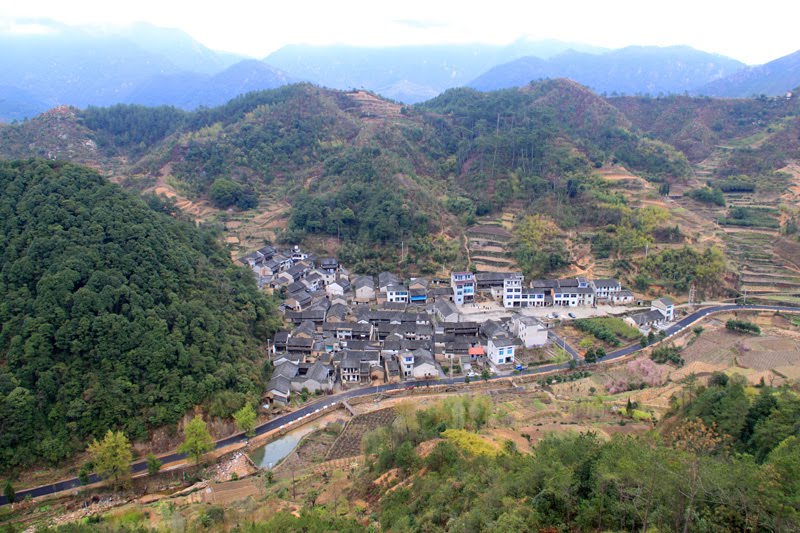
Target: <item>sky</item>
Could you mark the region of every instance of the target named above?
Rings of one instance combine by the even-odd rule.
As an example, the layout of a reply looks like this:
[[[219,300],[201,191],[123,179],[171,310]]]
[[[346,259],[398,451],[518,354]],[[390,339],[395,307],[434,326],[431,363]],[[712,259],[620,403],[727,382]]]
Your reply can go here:
[[[389,2],[378,0],[349,0],[345,2],[309,0],[231,0],[212,2],[176,0],[139,0],[123,3],[106,0],[25,0],[0,6],[0,30],[35,31],[36,27],[19,25],[18,20],[29,18],[47,18],[73,25],[123,25],[139,21],[159,26],[179,28],[210,48],[261,58],[287,44],[346,44],[368,46],[385,46],[417,44],[472,43],[507,44],[522,37],[537,39],[551,38],[612,48],[634,45],[688,45],[704,51],[726,55],[749,64],[761,64],[800,49],[800,33],[796,30],[800,16],[800,2],[792,0],[762,0],[758,2],[737,2],[713,0],[605,0],[540,1],[536,0],[408,0]]]

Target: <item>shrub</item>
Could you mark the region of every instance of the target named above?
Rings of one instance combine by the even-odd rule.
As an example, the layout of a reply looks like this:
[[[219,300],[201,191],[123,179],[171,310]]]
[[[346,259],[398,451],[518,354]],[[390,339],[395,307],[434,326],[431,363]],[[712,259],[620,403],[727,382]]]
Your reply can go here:
[[[731,319],[726,322],[726,328],[729,330],[738,332],[749,333],[755,335],[760,335],[761,331],[759,326],[753,323],[746,321],[735,319]]]
[[[655,363],[664,364],[670,363],[679,366],[683,366],[684,361],[680,355],[680,349],[672,345],[667,346],[662,346],[653,350],[650,356]]]
[[[726,205],[724,196],[722,190],[715,188],[704,187],[702,188],[688,191],[685,195],[690,197],[695,200],[700,202],[724,207]]]

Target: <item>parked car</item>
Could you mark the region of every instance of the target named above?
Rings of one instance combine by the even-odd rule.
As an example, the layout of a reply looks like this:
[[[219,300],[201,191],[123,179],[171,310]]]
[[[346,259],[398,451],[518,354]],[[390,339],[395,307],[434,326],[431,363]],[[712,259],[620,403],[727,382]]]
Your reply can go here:
[[[568,314],[569,318],[575,319],[576,317],[576,315],[574,313],[570,312]]]
[[[559,314],[557,313],[553,313],[553,318],[557,318],[555,319],[559,318]]]
[[[515,366],[515,370],[520,371],[524,368],[522,364],[518,364]]]

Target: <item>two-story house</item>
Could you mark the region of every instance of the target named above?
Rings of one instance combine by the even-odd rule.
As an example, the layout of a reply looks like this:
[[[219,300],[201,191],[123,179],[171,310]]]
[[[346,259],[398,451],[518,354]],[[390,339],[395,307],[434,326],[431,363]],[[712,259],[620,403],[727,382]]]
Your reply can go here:
[[[409,289],[402,285],[394,284],[388,286],[386,291],[387,297],[387,302],[392,303],[408,303],[409,299]]]

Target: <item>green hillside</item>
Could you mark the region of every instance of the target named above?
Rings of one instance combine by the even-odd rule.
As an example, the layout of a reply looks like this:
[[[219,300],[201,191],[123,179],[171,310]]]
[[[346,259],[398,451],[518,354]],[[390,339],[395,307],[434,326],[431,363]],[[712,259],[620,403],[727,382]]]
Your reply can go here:
[[[59,108],[27,122],[0,128],[0,154],[9,157],[39,156],[87,163],[135,190],[169,189],[189,203],[204,205],[191,215],[220,225],[235,221],[241,254],[268,241],[303,244],[319,252],[334,253],[356,270],[373,272],[396,267],[401,253],[405,272],[429,273],[476,264],[517,267],[534,276],[602,262],[602,274],[637,273],[640,252],[659,241],[671,245],[707,235],[717,221],[735,218],[733,213],[702,212],[705,222],[680,217],[656,195],[704,186],[707,180],[727,194],[758,180],[757,195],[770,192],[769,207],[778,206],[787,180],[774,172],[797,156],[797,99],[712,100],[705,98],[602,98],[574,81],[560,79],[535,82],[521,88],[482,93],[471,89],[453,89],[425,103],[409,108],[363,91],[337,91],[301,84],[243,95],[222,106],[190,112],[168,107],[119,106],[81,110]],[[468,229],[476,224],[504,225],[515,237],[500,249],[470,258]],[[603,179],[602,175],[621,167],[652,183],[632,186]],[[547,238],[531,230],[529,215],[535,215]],[[748,197],[746,205],[761,206],[763,198]]]
[[[150,428],[177,422],[190,407],[225,395],[226,404],[237,407],[259,394],[265,377],[260,346],[276,329],[276,316],[247,271],[234,267],[213,234],[154,211],[141,200],[88,169],[70,164],[33,160],[0,163],[0,209],[2,270],[0,280],[0,471],[39,461],[55,463],[84,448],[87,439],[117,427],[136,440],[146,438]]]
[[[693,162],[698,162],[710,156],[718,145],[723,145],[738,139],[744,139],[762,132],[766,133],[786,117],[796,117],[800,112],[800,103],[798,99],[775,98],[729,99],[694,98],[686,96],[671,96],[662,98],[621,97],[608,99],[609,103],[618,109],[642,132],[671,145],[682,151]]]

